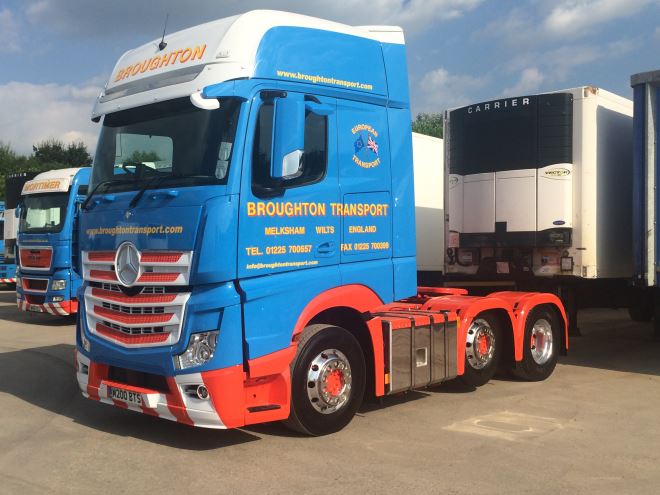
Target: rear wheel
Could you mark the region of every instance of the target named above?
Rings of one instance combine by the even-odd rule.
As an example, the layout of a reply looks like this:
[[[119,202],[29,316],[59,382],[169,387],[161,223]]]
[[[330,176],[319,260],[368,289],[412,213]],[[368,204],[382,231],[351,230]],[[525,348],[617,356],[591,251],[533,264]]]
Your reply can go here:
[[[491,379],[497,370],[502,345],[501,324],[494,314],[484,313],[477,316],[468,329],[465,350],[465,369],[464,374],[458,377],[460,381],[470,386],[478,387],[483,385]]]
[[[311,325],[305,329],[299,342],[296,356],[292,364],[292,377],[291,410],[289,418],[285,422],[286,426],[302,433],[317,436],[337,432],[350,422],[362,402],[365,388],[365,365],[363,353],[356,338],[343,328],[326,325]]]
[[[547,307],[538,307],[531,311],[526,320],[523,344],[523,360],[517,364],[513,371],[514,375],[524,380],[533,381],[542,381],[551,375],[556,365],[558,356],[558,350],[561,343],[559,319],[555,311]]]

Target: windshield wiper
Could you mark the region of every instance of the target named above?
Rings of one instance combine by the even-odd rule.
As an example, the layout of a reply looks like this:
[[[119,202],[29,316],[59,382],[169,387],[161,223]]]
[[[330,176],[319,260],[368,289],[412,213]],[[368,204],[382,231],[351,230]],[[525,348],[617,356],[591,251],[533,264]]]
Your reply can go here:
[[[129,208],[132,208],[136,206],[148,188],[149,189],[156,188],[163,182],[167,180],[183,179],[187,178],[210,179],[215,179],[214,176],[199,174],[169,174],[154,177],[147,181],[140,189],[133,198],[129,204]]]
[[[89,203],[91,199],[97,192],[99,193],[101,192],[101,188],[105,189],[111,184],[115,183],[119,184],[124,183],[122,184],[133,182],[133,180],[125,179],[109,179],[100,182],[96,185],[88,195],[81,205],[81,209],[86,210]]]
[[[135,207],[145,193],[147,189],[158,186],[162,182],[166,179],[174,177],[170,175],[160,175],[162,176],[157,176],[150,179],[144,184],[132,199],[129,204],[129,208]]]

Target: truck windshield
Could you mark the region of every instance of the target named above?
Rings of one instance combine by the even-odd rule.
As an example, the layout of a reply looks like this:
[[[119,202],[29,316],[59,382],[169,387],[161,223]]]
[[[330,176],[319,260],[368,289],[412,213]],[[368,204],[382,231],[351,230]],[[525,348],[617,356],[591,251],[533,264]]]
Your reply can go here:
[[[220,98],[220,108],[216,110],[205,110],[194,107],[187,97],[109,114],[105,116],[94,162],[90,192],[101,182],[114,181],[103,186],[104,191],[126,191],[140,189],[148,181],[159,178],[153,185],[174,186],[189,186],[201,184],[226,184],[240,108],[240,100],[236,98]]]
[[[68,193],[47,193],[49,194],[28,195],[24,196],[19,228],[21,232],[42,233],[48,233],[61,231],[66,215],[68,201],[69,197]]]

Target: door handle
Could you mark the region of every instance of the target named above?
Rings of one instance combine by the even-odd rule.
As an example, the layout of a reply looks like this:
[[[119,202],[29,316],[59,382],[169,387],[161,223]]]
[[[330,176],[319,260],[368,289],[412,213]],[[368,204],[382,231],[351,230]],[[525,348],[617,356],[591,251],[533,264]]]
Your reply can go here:
[[[331,256],[335,253],[336,249],[336,245],[334,241],[328,241],[330,242],[325,242],[317,246],[316,251],[317,256],[327,257]]]

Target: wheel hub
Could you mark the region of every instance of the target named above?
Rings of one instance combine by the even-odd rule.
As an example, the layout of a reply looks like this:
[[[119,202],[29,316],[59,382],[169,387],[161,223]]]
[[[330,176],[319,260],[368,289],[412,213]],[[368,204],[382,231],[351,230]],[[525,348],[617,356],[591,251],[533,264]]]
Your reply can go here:
[[[541,318],[535,322],[532,328],[530,346],[531,355],[535,363],[539,365],[542,365],[546,363],[551,359],[553,352],[553,336],[551,324],[548,320]]]
[[[495,337],[492,329],[487,321],[483,319],[478,319],[473,322],[468,331],[466,346],[466,355],[468,363],[475,369],[483,369],[492,361],[495,351]]]
[[[346,404],[350,396],[352,381],[351,369],[349,361],[343,353],[336,349],[327,349],[316,356],[310,364],[307,375],[307,392],[311,405],[320,413],[329,414],[338,410]]]

